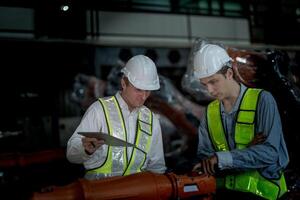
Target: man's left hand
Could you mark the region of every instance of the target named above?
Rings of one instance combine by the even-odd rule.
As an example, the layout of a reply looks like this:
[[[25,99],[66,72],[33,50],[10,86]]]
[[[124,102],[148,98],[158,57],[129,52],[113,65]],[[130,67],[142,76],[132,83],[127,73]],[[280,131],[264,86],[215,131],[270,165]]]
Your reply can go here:
[[[194,166],[193,171],[199,171],[199,168],[203,174],[212,175],[216,174],[215,167],[218,163],[218,160],[216,155],[214,155],[208,158],[203,160],[199,163]]]

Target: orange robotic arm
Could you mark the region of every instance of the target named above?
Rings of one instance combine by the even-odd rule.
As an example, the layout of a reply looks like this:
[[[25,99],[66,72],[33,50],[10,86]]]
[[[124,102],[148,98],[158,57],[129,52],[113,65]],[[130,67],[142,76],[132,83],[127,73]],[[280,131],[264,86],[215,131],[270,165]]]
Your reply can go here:
[[[33,200],[94,200],[98,199],[105,200],[111,199],[150,200],[184,199],[197,197],[201,200],[207,200],[212,199],[212,196],[216,189],[216,182],[214,177],[210,176],[203,176],[205,175],[191,177],[184,175],[176,175],[173,173],[163,174],[156,174],[148,172],[144,172],[122,177],[115,177],[91,181],[82,179],[67,186],[53,188],[51,192],[37,193],[33,193]]]

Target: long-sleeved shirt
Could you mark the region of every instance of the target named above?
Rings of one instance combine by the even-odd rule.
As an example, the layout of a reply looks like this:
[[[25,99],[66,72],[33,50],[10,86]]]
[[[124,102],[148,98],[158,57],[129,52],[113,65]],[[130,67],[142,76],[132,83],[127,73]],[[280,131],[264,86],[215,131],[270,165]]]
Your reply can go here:
[[[105,161],[107,153],[108,148],[109,147],[105,144],[101,146],[91,155],[86,154],[81,140],[83,136],[79,135],[78,132],[95,132],[100,131],[108,133],[108,131],[104,114],[103,109],[98,100],[90,106],[84,115],[79,125],[69,140],[67,146],[67,158],[70,162],[79,164],[83,163],[86,169],[92,169],[100,166]],[[151,172],[162,173],[166,170],[164,156],[163,145],[162,140],[161,129],[158,118],[153,113],[153,121],[151,143],[150,149],[147,155],[146,160],[141,170],[153,171]],[[126,103],[123,99],[119,92],[117,92],[116,97],[120,105],[121,110],[123,115],[126,128],[127,132],[127,141],[130,143],[134,143],[135,138],[136,134],[136,126],[139,109],[138,107],[130,112]],[[131,155],[133,148],[128,146],[128,158]]]
[[[221,101],[221,111],[223,127],[229,147],[230,151],[215,152],[210,139],[207,127],[207,121],[205,116],[199,125],[199,140],[197,156],[199,160],[216,154],[218,158],[218,166],[220,170],[230,169],[235,170],[246,170],[257,169],[264,177],[272,179],[279,178],[281,172],[287,165],[289,161],[288,153],[283,134],[282,129],[281,121],[276,102],[272,95],[266,91],[262,91],[259,98],[256,114],[255,130],[255,134],[262,133],[267,139],[261,144],[253,145],[244,149],[236,149],[234,138],[235,133],[236,117],[242,97],[246,90],[245,86],[241,84],[240,93],[232,109],[229,113],[225,112],[223,104]],[[203,115],[206,116],[206,111]]]

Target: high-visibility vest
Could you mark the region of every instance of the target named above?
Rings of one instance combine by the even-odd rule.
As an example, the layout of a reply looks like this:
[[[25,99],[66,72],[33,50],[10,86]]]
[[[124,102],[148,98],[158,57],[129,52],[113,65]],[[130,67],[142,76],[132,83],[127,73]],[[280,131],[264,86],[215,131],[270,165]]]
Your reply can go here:
[[[223,179],[217,179],[219,186],[232,190],[244,192],[249,192],[264,198],[267,199],[274,200],[281,197],[285,193],[287,192],[287,188],[283,172],[278,180],[271,180],[264,177],[256,170],[252,170],[244,172],[227,176]],[[248,88],[244,95],[237,114],[237,118],[235,128],[235,142],[237,149],[243,149],[253,140],[255,132],[255,116],[259,97],[261,89]],[[207,119],[209,134],[213,145],[216,151],[229,151],[229,148],[224,131],[220,109],[220,101],[216,100],[208,104],[207,113]]]
[[[97,178],[101,178],[115,176],[122,176],[140,172],[142,167],[146,160],[147,154],[149,150],[152,136],[152,112],[146,107],[144,106],[140,108],[138,115],[137,126],[135,140],[135,147],[132,147],[133,149],[130,157],[127,156],[128,149],[126,147],[112,146],[109,145],[107,151],[106,159],[101,166],[87,171],[88,175],[90,173],[97,174]],[[105,117],[108,130],[108,134],[123,140],[127,142],[127,133],[125,124],[121,109],[119,104],[115,96],[111,96],[113,97],[99,98],[99,101],[103,109]]]

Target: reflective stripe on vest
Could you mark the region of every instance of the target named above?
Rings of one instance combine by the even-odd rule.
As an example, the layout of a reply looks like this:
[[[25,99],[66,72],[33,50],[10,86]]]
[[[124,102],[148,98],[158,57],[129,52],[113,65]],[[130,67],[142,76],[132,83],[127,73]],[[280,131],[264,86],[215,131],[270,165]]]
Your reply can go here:
[[[225,177],[225,180],[221,181],[221,179],[218,180],[219,183],[223,181],[222,186],[228,189],[240,191],[245,192],[250,192],[261,197],[272,200],[281,197],[287,190],[285,180],[283,174],[281,176],[279,180],[268,180],[263,177],[255,170],[251,171],[245,172],[235,175],[230,175]],[[254,89],[248,88],[244,95],[237,114],[237,119],[235,127],[235,144],[238,149],[243,149],[251,142],[254,137],[255,129],[255,117],[258,100],[261,89]],[[210,138],[214,147],[218,151],[229,151],[228,143],[226,139],[221,117],[220,106],[220,102],[216,100],[209,104],[207,112],[207,119],[208,127]]]
[[[141,172],[141,169],[145,162],[147,153],[149,151],[152,134],[152,114],[151,112],[148,108],[144,107],[140,109],[140,110],[137,123],[137,136],[135,144],[136,146],[134,149],[130,159],[129,164],[124,174],[125,175],[127,175],[138,172]]]
[[[96,178],[101,178],[113,176],[120,176],[140,172],[141,168],[144,164],[150,146],[152,134],[152,113],[147,107],[142,107],[139,112],[137,122],[137,126],[135,142],[130,159],[127,158],[127,147],[108,146],[106,159],[104,163],[97,168],[93,169],[87,171],[88,174],[97,174]],[[99,98],[99,101],[102,106],[106,120],[108,130],[108,134],[121,139],[127,142],[127,134],[125,125],[122,113],[118,102],[114,95],[113,97]]]
[[[237,114],[237,119],[235,127],[235,139],[236,147],[239,149],[245,148],[249,143],[253,140],[255,131],[255,117],[258,100],[259,95],[262,90],[260,89],[254,89],[248,88],[246,92],[245,93],[240,105],[239,110]]]

